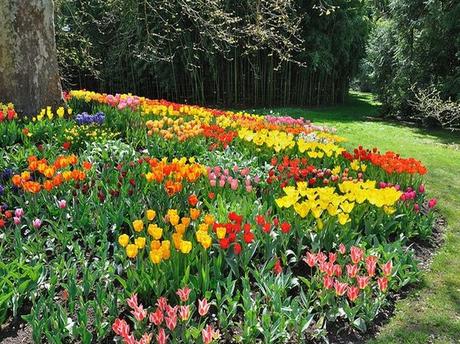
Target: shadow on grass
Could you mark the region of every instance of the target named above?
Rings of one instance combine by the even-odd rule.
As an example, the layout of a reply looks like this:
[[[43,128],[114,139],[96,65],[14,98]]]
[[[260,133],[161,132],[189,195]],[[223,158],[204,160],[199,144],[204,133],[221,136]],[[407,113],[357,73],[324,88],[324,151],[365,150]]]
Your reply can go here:
[[[260,114],[268,114],[284,116],[288,115],[294,118],[303,117],[319,124],[346,124],[360,122],[365,122],[382,123],[382,125],[390,126],[396,128],[410,128],[416,135],[425,136],[431,136],[444,144],[460,144],[460,132],[454,132],[442,129],[429,129],[421,127],[411,123],[403,123],[384,118],[380,115],[381,105],[372,94],[359,92],[350,92],[344,104],[330,106],[307,108],[262,108],[247,110],[247,111]]]

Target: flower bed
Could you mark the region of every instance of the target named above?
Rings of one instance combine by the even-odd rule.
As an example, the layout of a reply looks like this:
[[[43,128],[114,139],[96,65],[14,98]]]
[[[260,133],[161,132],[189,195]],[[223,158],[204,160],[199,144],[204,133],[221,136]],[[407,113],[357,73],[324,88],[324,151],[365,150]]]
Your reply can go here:
[[[426,198],[423,176],[427,171],[420,161],[361,147],[349,149],[345,139],[332,129],[315,125],[308,120],[230,112],[127,95],[110,95],[74,90],[66,95],[67,108],[45,109],[31,118],[18,118],[12,104],[0,106],[0,129],[2,144],[0,164],[0,229],[1,275],[0,324],[25,312],[34,342],[98,342],[114,337],[123,343],[176,342],[297,342],[328,339],[329,331],[365,332],[391,301],[393,293],[419,280],[416,260],[407,245],[410,240],[430,238],[436,200]]]

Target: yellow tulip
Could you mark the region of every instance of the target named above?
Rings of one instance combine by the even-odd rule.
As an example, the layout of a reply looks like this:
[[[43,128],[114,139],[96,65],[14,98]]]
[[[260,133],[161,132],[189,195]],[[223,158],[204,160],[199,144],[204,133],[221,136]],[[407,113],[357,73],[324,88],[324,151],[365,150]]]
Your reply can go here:
[[[143,249],[145,246],[146,242],[146,238],[144,237],[139,237],[135,239],[135,243],[138,247],[139,249]]]
[[[129,258],[135,258],[137,256],[138,252],[138,246],[135,244],[130,244],[126,246],[126,253]]]
[[[192,243],[189,241],[182,240],[180,244],[180,250],[183,254],[187,254],[191,251],[192,247]]]
[[[126,247],[129,243],[130,238],[129,237],[127,234],[123,234],[119,236],[118,240],[119,244],[123,247]]]
[[[134,220],[132,224],[135,231],[138,232],[142,231],[144,227],[144,224],[142,220]]]
[[[149,256],[150,260],[155,264],[159,264],[161,262],[163,254],[162,250],[158,249],[155,249],[150,251]]]
[[[156,213],[155,210],[150,209],[146,211],[146,216],[149,221],[151,221],[156,217]]]
[[[218,239],[223,239],[225,237],[226,233],[226,228],[224,227],[217,227],[216,232]]]

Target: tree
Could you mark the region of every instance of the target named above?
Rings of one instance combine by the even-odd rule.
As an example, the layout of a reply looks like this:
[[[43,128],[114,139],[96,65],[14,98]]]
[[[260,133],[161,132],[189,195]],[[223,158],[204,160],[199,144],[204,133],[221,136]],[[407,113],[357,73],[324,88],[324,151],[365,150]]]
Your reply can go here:
[[[58,106],[62,101],[61,86],[56,52],[54,22],[54,8],[52,0],[1,0],[0,5],[0,101],[14,103],[17,111],[26,114],[34,114],[42,108],[48,106]]]

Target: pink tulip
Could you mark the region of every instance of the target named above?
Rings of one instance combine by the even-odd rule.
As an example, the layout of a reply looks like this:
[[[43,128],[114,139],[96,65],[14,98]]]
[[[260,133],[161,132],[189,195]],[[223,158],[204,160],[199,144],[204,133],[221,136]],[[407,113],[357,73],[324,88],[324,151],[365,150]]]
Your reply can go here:
[[[134,309],[138,308],[138,300],[137,293],[136,293],[131,296],[131,297],[127,299],[127,303],[130,308]]]
[[[307,252],[306,257],[303,259],[306,264],[312,268],[316,265],[316,255],[313,253]]]
[[[34,228],[37,229],[39,229],[40,228],[42,224],[42,220],[41,220],[37,218],[35,219],[34,219],[32,223]]]
[[[242,176],[246,176],[249,175],[250,171],[251,170],[247,167],[243,169],[242,168],[241,172],[240,172]]]
[[[166,298],[165,297],[161,297],[157,300],[156,304],[160,310],[164,312],[165,311],[167,306],[168,306],[168,302]]]
[[[359,295],[359,288],[355,286],[352,287],[349,287],[347,293],[347,297],[348,297],[350,301],[354,302]]]
[[[363,256],[364,251],[358,247],[354,246],[352,246],[350,250],[350,252],[351,258],[354,264],[356,264],[360,262]]]
[[[368,284],[370,277],[366,276],[356,276],[359,289],[365,289]]]
[[[170,331],[173,331],[175,328],[177,324],[177,315],[173,315],[175,316],[169,316],[165,318],[165,322],[167,327]]]
[[[226,182],[225,179],[220,179],[219,181],[219,185],[220,187],[224,187]]]
[[[134,316],[137,321],[141,321],[145,319],[147,316],[147,310],[144,310],[143,306],[141,305],[138,306],[138,307],[132,310],[131,309],[131,314]]]
[[[231,182],[231,189],[233,190],[237,190],[238,186],[238,181],[237,179],[233,179]]]
[[[236,165],[234,165],[232,170],[233,170],[234,173],[237,173],[239,171],[239,167]]]
[[[249,193],[252,192],[253,188],[251,185],[246,185],[245,189],[247,190],[245,191]]]
[[[215,179],[211,179],[210,181],[210,185],[211,187],[215,187],[216,185],[216,180]]]
[[[437,201],[434,197],[433,199],[430,199],[428,203],[429,208],[431,209],[435,207],[437,203]]]
[[[17,208],[15,211],[15,216],[19,218],[21,218],[24,214],[24,210],[21,208]]]
[[[191,289],[186,286],[187,287],[181,288],[183,289],[178,289],[176,293],[179,297],[182,302],[186,302],[188,300],[191,290]]]
[[[65,209],[67,204],[66,201],[67,200],[59,200],[58,203],[58,207],[61,209]]]
[[[327,289],[332,289],[334,285],[334,278],[330,276],[324,276],[323,279],[323,286]]]
[[[19,225],[21,223],[21,219],[20,217],[16,217],[16,215],[13,219],[15,225]]]
[[[386,290],[388,286],[388,279],[386,277],[382,277],[377,279],[378,287],[382,292],[386,291]]]
[[[150,313],[149,317],[149,321],[157,326],[159,326],[163,321],[164,317],[163,313],[160,308],[157,308],[155,312]]]
[[[341,296],[344,295],[348,288],[348,284],[346,283],[342,283],[336,280],[334,283],[334,285],[335,291],[337,296]]]
[[[189,319],[190,315],[190,306],[188,305],[184,306],[180,306],[179,309],[179,315],[182,321],[185,321]]]
[[[346,248],[344,244],[342,242],[339,246],[339,249],[338,249],[341,254],[344,255],[346,252]]]
[[[156,337],[158,344],[166,344],[167,340],[169,335],[168,336],[163,328],[160,328]]]
[[[378,259],[376,256],[368,256],[366,259],[366,268],[368,272],[368,275],[372,277],[373,276],[375,275],[376,266]]]
[[[384,275],[388,277],[389,276],[392,274],[393,265],[391,260],[390,260],[385,264],[383,265],[382,270]]]
[[[348,264],[346,265],[347,275],[351,278],[357,277],[356,276],[358,272],[358,266],[353,264],[353,265]]]
[[[421,183],[418,189],[419,193],[424,193],[425,191],[425,186],[422,184]]]
[[[128,337],[130,332],[130,327],[125,320],[117,318],[114,322],[112,326],[112,330],[119,336],[123,337],[124,338]]]
[[[210,305],[207,301],[205,297],[204,299],[200,300],[198,300],[199,305],[198,306],[198,313],[201,315],[199,316],[204,316],[208,313],[210,306]]]
[[[329,255],[329,262],[334,263],[335,263],[335,262],[337,258],[337,254],[335,253],[330,252]]]
[[[202,339],[204,344],[208,344],[212,342],[213,341],[214,331],[212,326],[208,324],[202,331]]]

